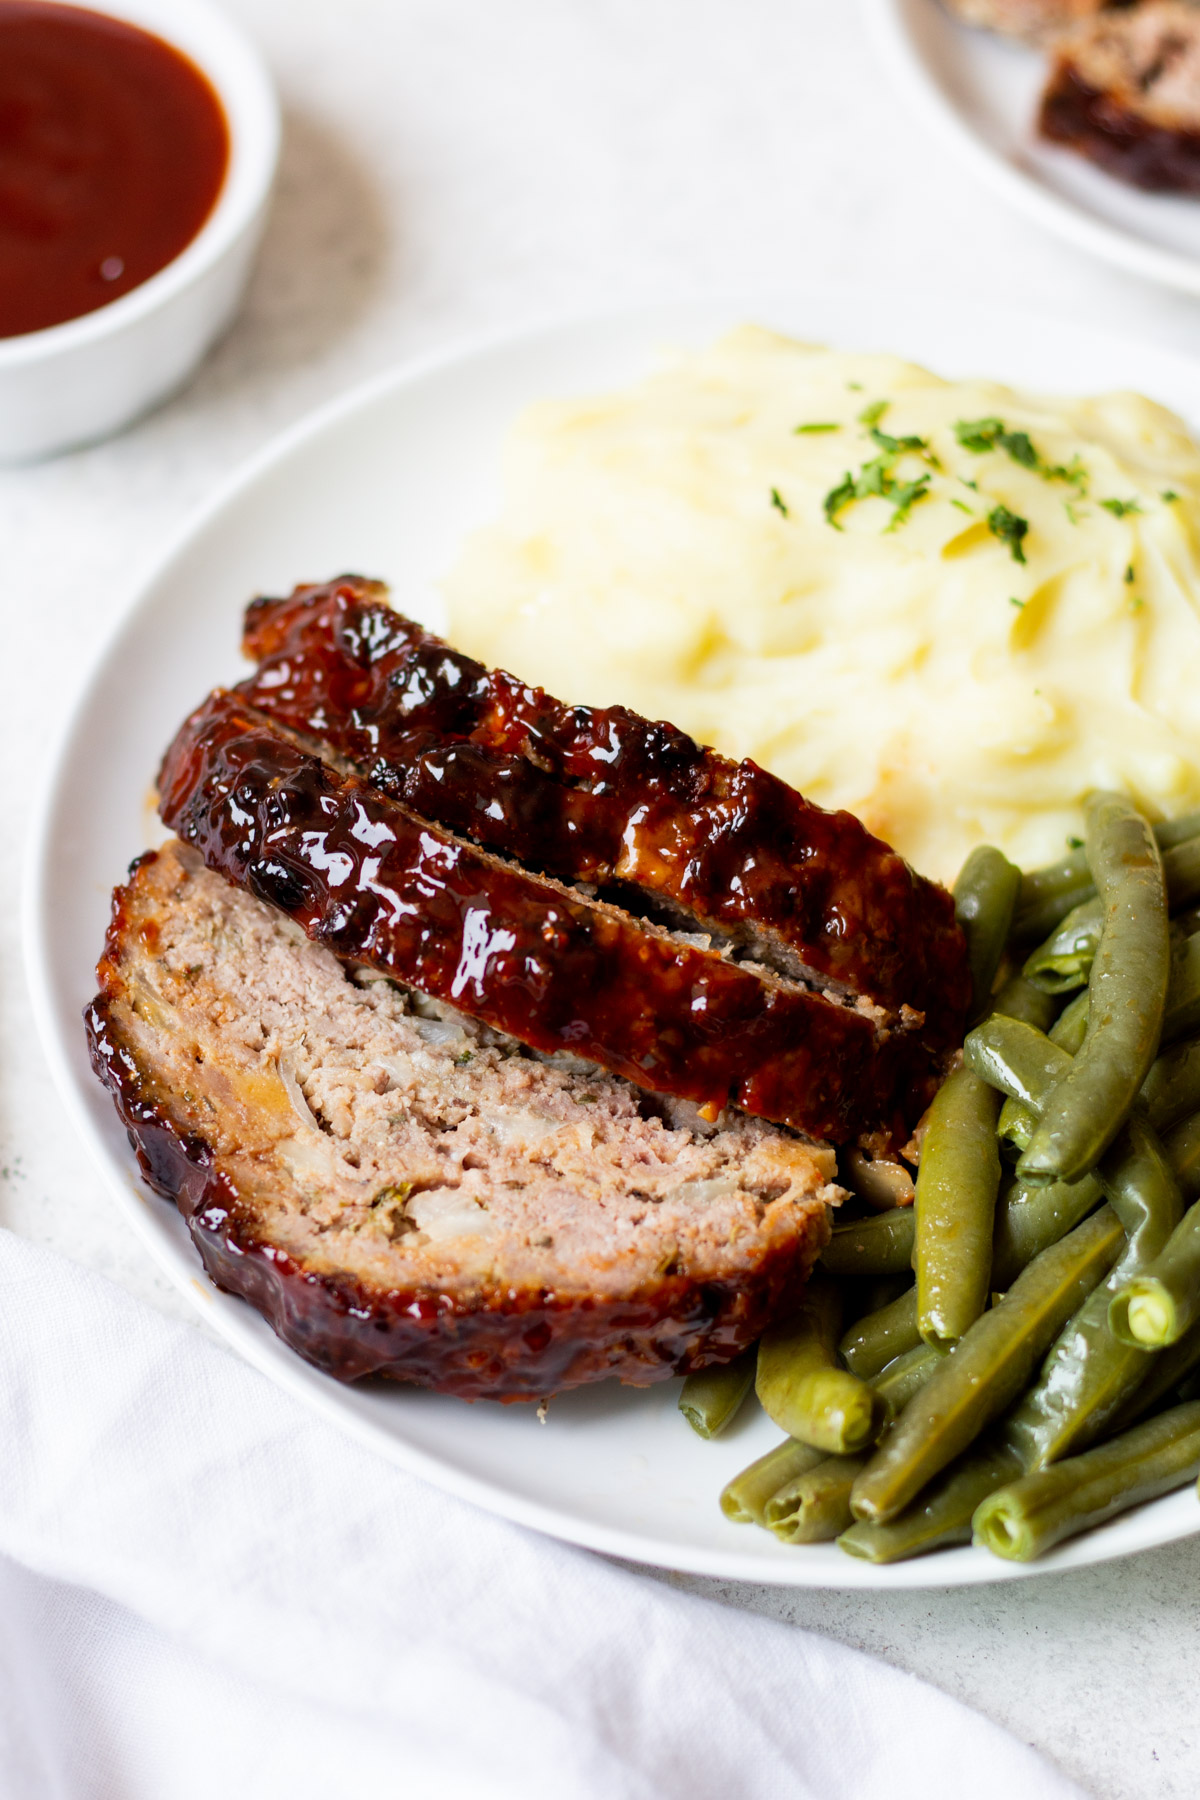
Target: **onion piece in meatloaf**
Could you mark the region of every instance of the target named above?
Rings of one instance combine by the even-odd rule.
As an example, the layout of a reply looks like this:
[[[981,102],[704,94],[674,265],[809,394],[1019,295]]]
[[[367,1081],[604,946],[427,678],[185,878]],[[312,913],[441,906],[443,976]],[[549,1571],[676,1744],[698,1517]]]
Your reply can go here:
[[[529,1399],[610,1376],[641,1385],[733,1356],[798,1299],[808,1269],[828,1238],[827,1203],[836,1200],[833,1151],[758,1120],[730,1113],[709,1126],[685,1103],[662,1101],[571,1057],[539,1058],[484,1026],[362,970],[350,972],[281,913],[206,870],[192,849],[175,842],[139,861],[119,890],[88,1022],[94,1068],[112,1091],[148,1181],[178,1204],[213,1280],[252,1302],[293,1350],[342,1380],[377,1373],[470,1398]]]

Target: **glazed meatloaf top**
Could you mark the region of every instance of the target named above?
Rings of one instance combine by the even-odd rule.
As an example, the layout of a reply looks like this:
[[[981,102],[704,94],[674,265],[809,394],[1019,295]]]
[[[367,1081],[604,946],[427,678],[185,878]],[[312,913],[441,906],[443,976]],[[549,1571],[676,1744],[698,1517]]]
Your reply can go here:
[[[669,1092],[716,1113],[728,1105],[832,1141],[900,1141],[933,1096],[937,1072],[916,1029],[891,1030],[866,1003],[856,1005],[716,951],[707,939],[674,932],[523,867],[460,837],[308,749],[239,698],[217,690],[181,728],[160,770],[160,816],[216,871],[284,911],[326,948],[452,1005],[544,1054],[568,1049],[647,1089]]]
[[[176,842],[138,863],[119,892],[88,1025],[95,1068],[112,1090],[151,1183],[177,1200],[217,1283],[250,1297],[295,1350],[343,1379],[376,1372],[471,1397],[534,1397],[609,1375],[644,1383],[735,1354],[795,1299],[826,1237],[834,1154],[764,1122],[730,1113],[707,1125],[688,1104],[658,1099],[571,1056],[538,1057],[483,1025],[361,969],[349,970],[281,913],[204,869],[196,853]]]
[[[347,575],[279,600],[258,600],[247,609],[244,648],[259,666],[236,690],[247,702],[418,813],[536,871],[572,884],[587,883],[618,905],[670,927],[704,934],[729,954],[876,1008],[884,1022],[917,1032],[935,1056],[959,1044],[970,990],[964,945],[948,892],[918,875],[854,816],[818,807],[753,761],[734,762],[674,727],[620,707],[574,706],[461,653],[391,607],[381,583]]]

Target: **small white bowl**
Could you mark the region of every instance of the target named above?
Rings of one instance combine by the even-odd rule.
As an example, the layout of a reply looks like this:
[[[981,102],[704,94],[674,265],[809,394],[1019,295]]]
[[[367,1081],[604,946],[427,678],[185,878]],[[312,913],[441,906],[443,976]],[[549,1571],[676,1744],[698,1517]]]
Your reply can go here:
[[[0,340],[0,462],[29,461],[115,432],[181,384],[232,317],[244,289],[262,230],[278,157],[280,125],[278,104],[271,81],[255,48],[225,17],[200,0],[78,0],[87,7],[147,29],[185,53],[207,76],[222,103],[230,131],[230,155],[224,183],[210,217],[186,248],[158,273],[102,308],[47,329]]]

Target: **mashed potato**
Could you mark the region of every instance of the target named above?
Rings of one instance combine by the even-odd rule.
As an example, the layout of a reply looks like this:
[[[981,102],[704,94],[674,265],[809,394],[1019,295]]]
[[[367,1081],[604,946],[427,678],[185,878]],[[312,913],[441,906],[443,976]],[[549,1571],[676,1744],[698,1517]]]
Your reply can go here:
[[[1026,866],[1057,856],[1080,822],[1082,796],[1097,784],[1125,789],[1156,816],[1200,806],[1200,452],[1176,417],[1134,394],[1050,400],[983,382],[950,382],[889,356],[830,353],[748,327],[622,393],[532,408],[509,443],[502,519],[474,535],[445,585],[454,641],[572,701],[630,704],[738,757],[751,756],[824,805],[850,808],[926,872],[950,880],[974,843],[993,841]]]

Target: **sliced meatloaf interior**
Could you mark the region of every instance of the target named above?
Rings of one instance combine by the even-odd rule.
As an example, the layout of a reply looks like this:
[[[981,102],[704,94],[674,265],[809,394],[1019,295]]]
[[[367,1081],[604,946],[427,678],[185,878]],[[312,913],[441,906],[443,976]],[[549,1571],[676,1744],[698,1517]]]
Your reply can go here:
[[[88,1025],[95,1069],[111,1089],[149,1181],[178,1203],[212,1278],[255,1304],[283,1339],[313,1363],[344,1380],[375,1373],[474,1398],[535,1397],[608,1376],[642,1384],[734,1355],[793,1303],[827,1235],[834,1153],[761,1121],[730,1113],[708,1125],[687,1105],[661,1101],[571,1056],[540,1058],[486,1027],[363,969],[349,970],[280,912],[204,868],[197,853],[174,841],[134,866],[128,886],[119,889]]]
[[[1056,43],[1053,64],[1041,105],[1040,128],[1044,137],[1075,148],[1118,177],[1146,189],[1200,193],[1200,10],[1182,0],[1154,0],[1131,10],[1104,13],[1064,34]]]

